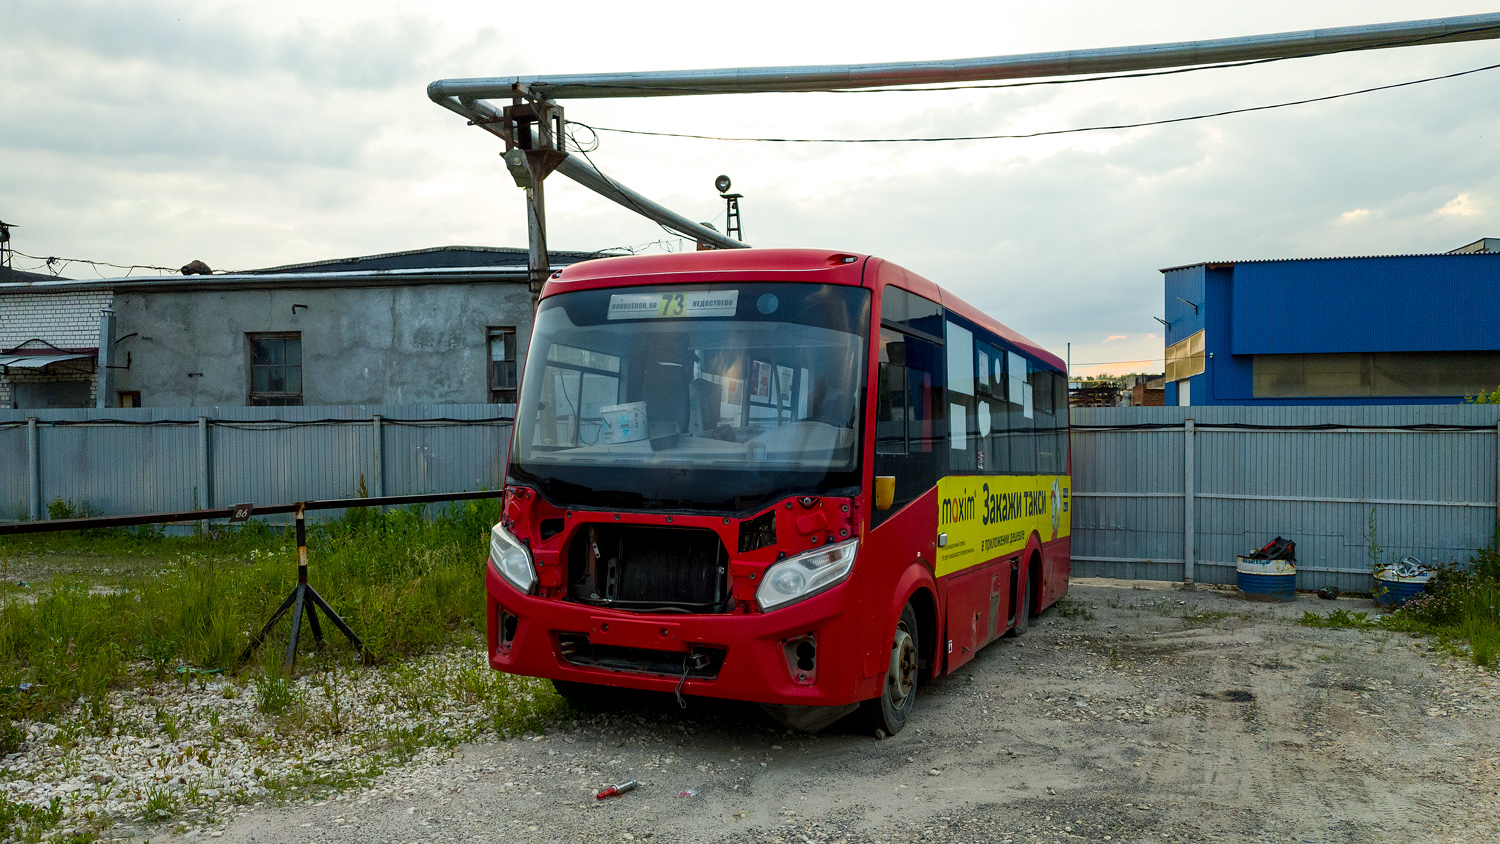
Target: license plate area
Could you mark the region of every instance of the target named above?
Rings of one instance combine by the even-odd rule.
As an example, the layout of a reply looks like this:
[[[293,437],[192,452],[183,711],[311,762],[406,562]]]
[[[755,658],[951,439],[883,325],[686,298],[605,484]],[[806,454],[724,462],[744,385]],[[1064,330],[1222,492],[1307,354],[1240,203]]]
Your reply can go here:
[[[558,633],[556,637],[556,652],[562,660],[571,665],[615,671],[673,677],[712,679],[717,677],[727,654],[727,649],[715,647],[696,645],[680,650],[668,650],[594,641],[588,633]]]

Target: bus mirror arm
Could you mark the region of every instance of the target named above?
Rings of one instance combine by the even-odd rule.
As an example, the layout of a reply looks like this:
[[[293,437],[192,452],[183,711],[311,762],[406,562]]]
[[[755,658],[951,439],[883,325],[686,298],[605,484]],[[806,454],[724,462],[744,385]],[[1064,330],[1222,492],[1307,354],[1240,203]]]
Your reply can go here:
[[[887,475],[874,476],[874,507],[878,510],[883,511],[888,509],[893,505],[895,488],[895,477]]]

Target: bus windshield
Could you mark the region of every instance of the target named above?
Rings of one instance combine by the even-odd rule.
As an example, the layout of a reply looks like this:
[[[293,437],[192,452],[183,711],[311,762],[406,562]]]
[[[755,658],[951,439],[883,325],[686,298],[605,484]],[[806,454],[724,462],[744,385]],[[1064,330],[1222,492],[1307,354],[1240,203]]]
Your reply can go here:
[[[547,298],[538,309],[523,379],[509,471],[512,482],[534,485],[553,502],[572,506],[622,508],[645,506],[724,512],[751,511],[783,496],[801,494],[852,494],[857,490],[870,296],[865,289],[844,286],[757,282],[620,288],[564,293]]]

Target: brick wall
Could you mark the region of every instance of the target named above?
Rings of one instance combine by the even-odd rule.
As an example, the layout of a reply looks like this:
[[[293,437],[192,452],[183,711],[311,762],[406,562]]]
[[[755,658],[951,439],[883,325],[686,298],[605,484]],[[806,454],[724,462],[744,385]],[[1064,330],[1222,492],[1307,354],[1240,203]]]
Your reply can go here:
[[[61,348],[92,348],[97,346],[100,311],[110,306],[113,300],[112,291],[0,293],[0,350],[10,349],[36,337]]]
[[[99,335],[100,311],[112,305],[112,291],[61,292],[0,293],[0,351],[11,349],[33,340],[40,340],[63,349],[97,348]],[[97,387],[93,362],[79,361],[57,364],[42,370],[11,368],[0,372],[0,408],[14,407],[16,383],[23,381],[87,381],[90,385],[91,405],[97,403]]]

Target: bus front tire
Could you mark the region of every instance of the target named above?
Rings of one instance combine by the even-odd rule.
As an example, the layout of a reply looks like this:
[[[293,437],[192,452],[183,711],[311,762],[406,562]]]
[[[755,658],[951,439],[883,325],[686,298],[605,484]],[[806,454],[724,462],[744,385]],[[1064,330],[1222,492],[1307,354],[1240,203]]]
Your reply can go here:
[[[919,676],[920,641],[916,613],[909,602],[904,607],[898,621],[892,641],[890,662],[883,682],[881,696],[863,702],[863,714],[870,729],[892,736],[904,727],[914,707]]]

